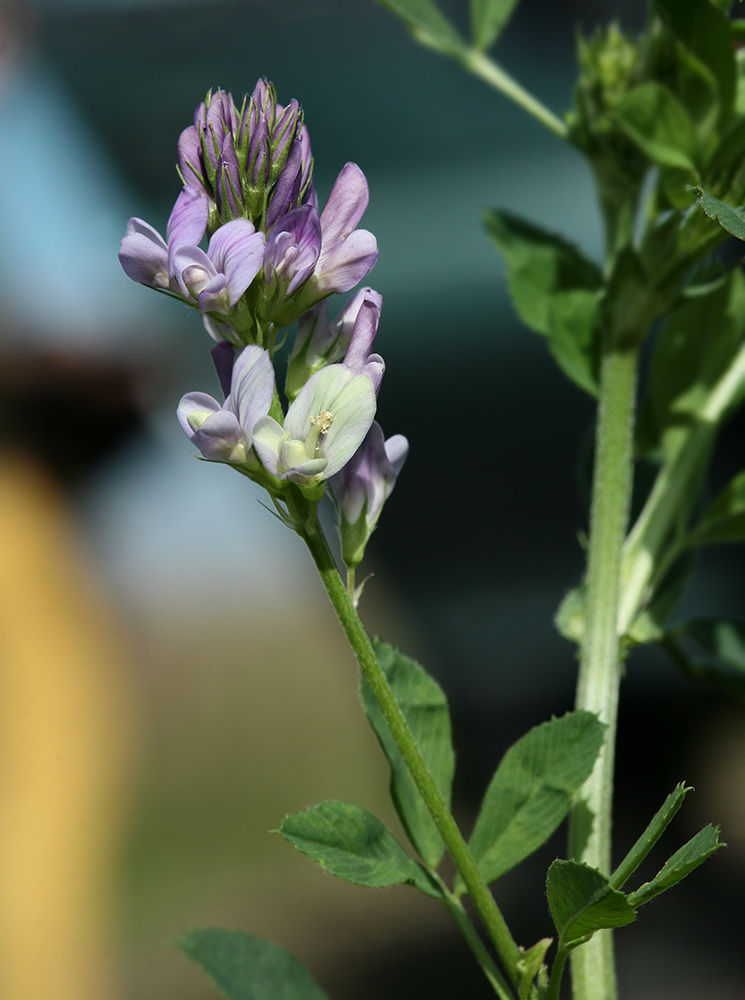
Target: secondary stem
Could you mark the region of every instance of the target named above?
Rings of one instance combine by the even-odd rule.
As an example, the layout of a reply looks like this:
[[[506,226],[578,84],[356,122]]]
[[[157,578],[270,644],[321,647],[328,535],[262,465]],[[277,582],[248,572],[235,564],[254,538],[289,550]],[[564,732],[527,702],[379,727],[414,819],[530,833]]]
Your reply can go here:
[[[573,856],[606,873],[610,873],[613,777],[620,670],[620,649],[617,628],[622,547],[627,525],[632,481],[633,437],[637,359],[637,349],[610,349],[604,354],[601,371],[601,399],[598,414],[585,602],[585,630],[581,650],[576,707],[594,712],[607,726],[605,743],[592,774],[578,794],[570,819],[570,848]],[[617,996],[611,934],[604,930],[571,954],[574,1000],[613,1000]]]
[[[451,893],[443,881],[435,874],[437,880],[443,893],[443,904],[457,925],[473,954],[500,1000],[514,1000],[514,996],[509,986],[493,961],[489,953],[474,927],[460,900]]]
[[[661,470],[645,505],[624,546],[624,560],[622,570],[623,591],[619,611],[618,632],[623,636],[644,600],[655,573],[660,580],[658,561],[674,520],[681,508],[681,498],[693,493],[697,480],[702,474],[714,443],[718,427],[745,382],[745,347],[741,347],[720,379],[712,388],[708,398],[689,428],[679,430],[680,440],[674,443],[675,450]]]
[[[369,638],[340,576],[320,525],[316,522],[312,530],[308,528],[300,531],[313,557],[341,625],[417,787],[428,808],[452,859],[470,893],[475,906],[512,982],[517,985],[519,979],[519,950],[491,893],[481,877],[477,866],[465,841],[430,774],[378,661]]]
[[[564,969],[568,957],[568,953],[561,948],[559,948],[555,957],[550,978],[547,996],[547,1000],[559,1000],[561,983]]]
[[[566,139],[568,135],[567,125],[555,115],[489,57],[479,50],[471,49],[457,58],[467,70],[480,78],[507,97],[560,138]]]

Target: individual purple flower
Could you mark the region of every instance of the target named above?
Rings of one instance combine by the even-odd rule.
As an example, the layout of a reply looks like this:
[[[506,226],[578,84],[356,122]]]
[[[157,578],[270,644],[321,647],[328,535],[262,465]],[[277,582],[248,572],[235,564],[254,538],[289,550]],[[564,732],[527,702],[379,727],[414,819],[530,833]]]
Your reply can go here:
[[[377,422],[373,422],[364,440],[352,458],[329,482],[330,493],[338,512],[343,561],[352,572],[362,560],[367,542],[375,529],[384,504],[392,492],[408,453],[408,441],[403,435],[394,435],[386,441],[381,428]]]
[[[268,415],[259,419],[253,430],[254,447],[268,473],[307,486],[316,485],[339,472],[355,453],[368,431],[375,415],[376,399],[371,382],[365,375],[355,375],[343,365],[334,365],[321,370],[308,381],[290,407],[283,426]]]
[[[173,268],[177,283],[185,298],[195,300],[201,313],[213,312],[226,316],[244,293],[260,269],[263,261],[265,242],[264,234],[256,231],[251,223],[242,218],[225,224],[211,238],[206,253],[196,246],[182,246],[173,256]]]
[[[344,358],[344,363],[358,371],[363,370],[372,378],[377,393],[383,373],[383,362],[379,355],[370,355],[370,349],[378,326],[382,304],[382,296],[370,288],[362,288],[346,304],[332,322],[328,322],[326,301],[321,302],[300,316],[297,335],[289,362],[285,390],[289,400],[295,397],[310,376],[323,367]],[[360,314],[364,314],[356,334],[355,332]],[[363,367],[369,363],[369,368]]]
[[[322,236],[320,222],[317,211],[311,206],[305,205],[289,211],[275,226],[267,240],[264,258],[264,279],[268,285],[274,277],[285,288],[285,295],[290,295],[307,280],[313,271],[320,254]]]
[[[183,430],[205,459],[258,468],[255,457],[251,455],[254,425],[268,413],[274,394],[274,370],[268,353],[255,345],[247,346],[232,359],[227,357],[227,352],[234,353],[228,345],[215,345],[213,356],[224,390],[228,381],[228,371],[232,362],[229,379],[230,392],[222,406],[208,394],[197,392],[186,394],[179,404],[177,415]]]
[[[350,290],[370,272],[376,262],[378,254],[376,239],[369,231],[355,229],[368,204],[369,192],[364,174],[355,163],[347,163],[339,174],[321,214],[322,244],[319,259],[311,281],[317,299],[334,292],[341,293]]]
[[[143,220],[136,218],[129,219],[126,232],[120,246],[119,260],[124,271],[132,280],[160,290],[179,291],[175,280],[172,265],[174,253],[185,244],[198,244],[204,236],[208,214],[208,206],[206,200],[192,189],[184,188],[177,199],[168,221],[166,240],[151,226]]]
[[[361,373],[369,377],[377,395],[385,370],[385,364],[380,354],[370,353],[377,332],[382,304],[382,297],[368,289],[365,289],[358,306],[349,341],[344,357],[343,364],[356,374]]]
[[[118,258],[123,269],[131,280],[159,290],[166,290],[170,289],[168,247],[162,236],[144,220],[134,217],[128,221],[125,235],[121,242]]]

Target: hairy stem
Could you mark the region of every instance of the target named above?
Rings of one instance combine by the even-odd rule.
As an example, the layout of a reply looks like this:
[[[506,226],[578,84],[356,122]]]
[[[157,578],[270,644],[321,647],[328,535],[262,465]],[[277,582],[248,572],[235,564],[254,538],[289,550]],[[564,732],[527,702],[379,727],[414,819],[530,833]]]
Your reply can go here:
[[[425,802],[453,861],[471,895],[473,902],[513,984],[519,981],[519,950],[491,893],[481,876],[471,853],[450,811],[443,800],[430,774],[378,661],[369,638],[337,569],[318,521],[312,528],[306,528],[299,531],[309,548],[341,625],[417,787]]]
[[[597,431],[586,584],[585,623],[575,707],[593,712],[607,725],[605,743],[592,774],[578,794],[570,819],[570,849],[573,856],[605,873],[610,873],[613,774],[620,673],[620,647],[617,629],[622,548],[627,525],[632,481],[633,445],[637,351],[610,348],[604,355],[601,371],[601,390]],[[571,955],[574,1000],[615,1000],[616,990],[611,931],[601,931]]]

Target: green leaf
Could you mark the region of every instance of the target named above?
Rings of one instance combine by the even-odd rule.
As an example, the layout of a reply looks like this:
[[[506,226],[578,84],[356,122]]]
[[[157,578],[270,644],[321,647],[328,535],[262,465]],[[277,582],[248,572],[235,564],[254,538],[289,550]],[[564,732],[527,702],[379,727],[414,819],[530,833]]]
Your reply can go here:
[[[597,267],[582,256],[575,247],[557,235],[547,232],[504,211],[490,210],[484,215],[487,231],[504,258],[507,268],[507,280],[513,303],[520,319],[530,328],[548,338],[550,350],[564,372],[581,387],[593,395],[597,394],[599,354],[598,293],[602,283],[602,277]]]
[[[202,968],[222,994],[230,1000],[328,1000],[327,995],[315,982],[300,961],[282,947],[255,936],[235,931],[216,928],[208,928],[191,932],[181,937],[177,943],[180,950]]]
[[[492,882],[515,866],[544,843],[557,828],[570,808],[572,795],[590,775],[603,743],[605,727],[592,713],[577,710],[533,728],[507,751],[489,785],[469,844],[482,876],[486,882]]]
[[[680,623],[664,637],[662,644],[685,674],[694,679],[704,679],[716,684],[729,693],[739,698],[745,698],[745,622],[740,620],[707,618],[697,618]],[[687,640],[694,644],[694,650],[703,650],[703,657],[690,652],[681,640]]]
[[[474,45],[481,50],[487,49],[495,43],[505,27],[517,6],[518,0],[471,0],[471,21]]]
[[[715,82],[718,93],[720,123],[726,122],[732,111],[734,100],[737,74],[734,50],[728,21],[725,15],[708,0],[655,0],[655,4],[677,39],[699,63],[704,66]]]
[[[599,392],[599,300],[596,292],[578,289],[553,296],[549,308],[549,349],[563,372],[573,381],[592,396],[597,397]]]
[[[413,885],[426,894],[440,899],[441,893],[418,862],[409,856],[400,844],[378,819],[363,807],[338,801],[329,801],[285,818],[278,830],[284,838],[330,873],[346,881],[366,887],[384,887],[407,883]]]
[[[714,387],[730,366],[740,348],[745,328],[745,280],[739,272],[733,270],[723,284],[719,284],[708,294],[685,299],[666,317],[655,344],[646,398],[640,421],[638,442],[641,452],[648,453],[662,449],[668,460],[674,456],[682,438],[689,433],[691,426],[699,422]],[[691,500],[695,501],[696,491],[691,489]]]
[[[698,140],[694,124],[685,108],[668,88],[656,82],[648,82],[635,87],[621,100],[613,115],[625,133],[650,160],[661,167],[672,167],[695,171],[698,157]]]
[[[611,877],[611,883],[613,887],[620,890],[631,875],[636,871],[655,845],[680,808],[688,791],[693,790],[681,781],[666,799],[641,836],[633,846]]]
[[[706,651],[745,675],[745,621],[727,619],[700,618],[690,620],[684,623],[685,633],[698,643]]]
[[[689,535],[690,543],[695,545],[745,541],[745,472],[741,472],[728,485],[712,502],[705,511],[701,519]]]
[[[598,871],[584,864],[570,860],[566,861],[556,859],[549,868],[547,879],[547,892],[550,911],[559,936],[559,947],[570,949],[584,942],[597,930],[624,926],[634,921],[636,913],[624,894],[611,886],[609,879]]]
[[[455,55],[464,52],[467,47],[455,28],[431,0],[378,0],[381,4],[389,9],[406,23],[415,39],[448,55]]]
[[[717,222],[729,233],[741,240],[745,240],[745,208],[735,208],[716,198],[699,187],[698,192],[701,206],[708,217]]]
[[[719,827],[708,825],[697,834],[671,857],[655,878],[641,886],[638,890],[628,896],[629,903],[637,909],[679,882],[705,861],[723,845],[719,839]]]
[[[419,664],[394,647],[376,639],[373,644],[380,665],[388,680],[426,765],[445,803],[449,806],[455,765],[447,700],[439,685]],[[436,868],[444,852],[444,844],[426,805],[414,783],[375,699],[364,676],[360,674],[360,694],[364,709],[391,766],[391,794],[399,816],[413,845],[430,869]]]
[[[535,332],[548,336],[551,327],[550,314],[553,299],[557,293],[579,289],[594,291],[602,286],[602,277],[598,268],[584,257],[573,245],[556,235],[543,230],[505,211],[494,209],[485,212],[485,225],[488,233],[500,251],[507,266],[507,279],[514,305],[520,319]]]

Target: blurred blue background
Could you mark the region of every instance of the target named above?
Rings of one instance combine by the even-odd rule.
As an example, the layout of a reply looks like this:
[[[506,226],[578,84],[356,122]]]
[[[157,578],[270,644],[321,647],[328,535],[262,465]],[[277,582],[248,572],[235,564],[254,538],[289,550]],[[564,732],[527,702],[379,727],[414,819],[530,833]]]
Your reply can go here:
[[[460,767],[456,805],[466,825],[503,750],[529,726],[572,707],[574,650],[555,633],[551,615],[581,572],[593,406],[555,367],[540,339],[520,327],[511,309],[498,259],[479,222],[482,208],[496,204],[568,236],[598,260],[602,239],[589,176],[579,157],[485,86],[411,41],[398,21],[370,0],[245,0],[241,3],[51,0],[2,9],[5,45],[0,66],[0,406],[4,463],[0,470],[0,513],[6,501],[7,627],[22,636],[4,668],[11,684],[4,753],[3,812],[14,817],[0,860],[9,873],[0,925],[8,930],[1,994],[9,1000],[145,1000],[154,996],[206,1000],[211,989],[168,943],[191,926],[215,921],[267,935],[296,951],[336,1000],[490,995],[436,906],[405,889],[371,893],[330,880],[269,833],[287,813],[327,797],[359,801],[395,822],[385,801],[386,773],[356,705],[354,670],[301,545],[258,505],[258,491],[230,471],[196,463],[173,415],[182,393],[217,388],[199,318],[125,279],[115,255],[129,215],[142,216],[162,231],[177,193],[176,140],[209,86],[249,93],[260,75],[275,81],[280,100],[300,99],[313,144],[316,182],[322,201],[346,160],[357,161],[368,177],[372,197],[363,224],[379,238],[380,259],[369,280],[385,297],[377,348],[388,362],[378,415],[386,432],[409,436],[411,456],[372,544],[362,610],[369,627],[423,660],[451,696]],[[741,715],[713,691],[682,681],[666,662],[652,654],[630,659],[621,709],[617,844],[623,853],[677,780],[702,786],[676,828],[680,840],[708,821],[722,821],[730,850],[618,937],[622,994],[632,1000],[741,997],[745,975],[737,935],[745,869],[744,740]],[[502,63],[559,114],[572,101],[574,31],[619,17],[632,30],[644,20],[643,2],[525,0],[497,49]],[[540,881],[551,858],[564,852],[562,834],[499,888],[499,899],[525,945],[550,932]],[[735,549],[708,553],[692,600],[698,612],[743,614],[742,559]],[[722,480],[742,465],[742,423],[727,430],[715,474]],[[12,541],[50,537],[34,560]],[[29,874],[43,855],[57,889]],[[467,3],[442,5],[464,25]],[[79,797],[45,791],[65,788],[75,773]]]

